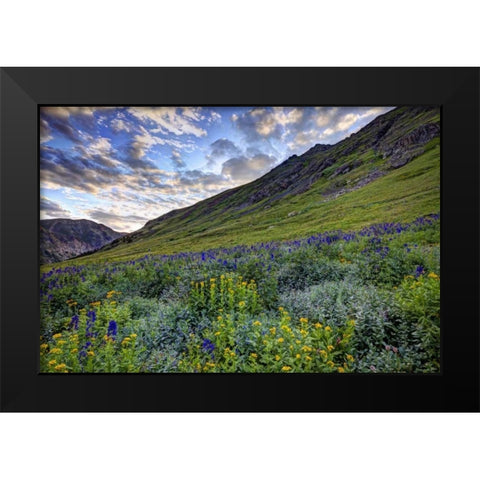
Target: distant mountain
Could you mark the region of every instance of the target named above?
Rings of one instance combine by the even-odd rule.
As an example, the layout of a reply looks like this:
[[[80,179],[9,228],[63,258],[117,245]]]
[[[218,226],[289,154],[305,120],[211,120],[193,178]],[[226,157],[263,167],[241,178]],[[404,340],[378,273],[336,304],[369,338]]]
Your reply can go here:
[[[376,118],[360,130],[334,145],[317,144],[301,155],[293,155],[266,174],[253,182],[228,190],[188,207],[172,211],[146,223],[144,227],[112,242],[81,261],[123,260],[138,257],[147,253],[173,253],[275,240],[302,238],[321,231],[337,229],[351,230],[375,223],[395,221],[410,221],[419,216],[440,212],[440,111],[439,107],[409,106],[397,108]]]
[[[72,258],[85,253],[95,251],[114,240],[122,237],[125,233],[117,232],[104,225],[88,220],[50,219],[40,221],[40,261],[42,264],[58,262]]]

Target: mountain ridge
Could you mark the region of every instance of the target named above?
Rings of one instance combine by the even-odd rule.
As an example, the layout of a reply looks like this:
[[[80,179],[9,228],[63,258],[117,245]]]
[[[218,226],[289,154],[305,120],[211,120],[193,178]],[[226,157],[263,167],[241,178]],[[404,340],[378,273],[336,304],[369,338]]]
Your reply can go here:
[[[67,260],[97,250],[110,242],[126,234],[123,232],[118,232],[100,223],[85,219],[74,220],[65,218],[56,218],[54,219],[44,219],[40,220],[40,257],[41,263],[52,263]]]

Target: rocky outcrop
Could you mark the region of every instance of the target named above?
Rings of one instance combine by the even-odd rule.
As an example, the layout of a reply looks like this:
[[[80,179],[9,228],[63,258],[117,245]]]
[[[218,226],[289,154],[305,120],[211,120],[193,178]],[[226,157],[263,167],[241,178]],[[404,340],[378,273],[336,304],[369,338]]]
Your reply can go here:
[[[393,168],[398,168],[403,166],[410,162],[410,161],[424,152],[424,146],[432,139],[440,135],[440,125],[437,123],[429,123],[416,128],[415,130],[399,139],[391,146],[384,147],[383,152],[383,157],[388,159],[388,164]]]

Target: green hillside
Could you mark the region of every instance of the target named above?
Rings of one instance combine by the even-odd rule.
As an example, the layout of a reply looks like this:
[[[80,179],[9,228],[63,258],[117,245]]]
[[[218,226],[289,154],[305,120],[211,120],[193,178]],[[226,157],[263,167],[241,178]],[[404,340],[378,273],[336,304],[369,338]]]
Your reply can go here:
[[[440,212],[440,144],[439,109],[431,107],[401,107],[379,117],[355,134],[333,146],[317,145],[302,155],[290,158],[259,179],[183,209],[171,212],[147,223],[143,228],[112,243],[93,254],[63,263],[84,263],[123,260],[139,257],[146,254],[166,254],[274,240],[294,239],[333,229],[356,230],[374,223],[395,221],[408,222],[420,216]]]

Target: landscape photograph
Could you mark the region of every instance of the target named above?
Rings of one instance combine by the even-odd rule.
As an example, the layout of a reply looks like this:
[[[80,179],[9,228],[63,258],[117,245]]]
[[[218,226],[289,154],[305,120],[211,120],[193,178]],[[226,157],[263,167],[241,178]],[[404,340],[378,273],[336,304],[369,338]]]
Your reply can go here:
[[[40,373],[112,373],[369,374],[440,374],[440,204],[441,112],[439,106],[43,106],[39,107],[40,257]]]

